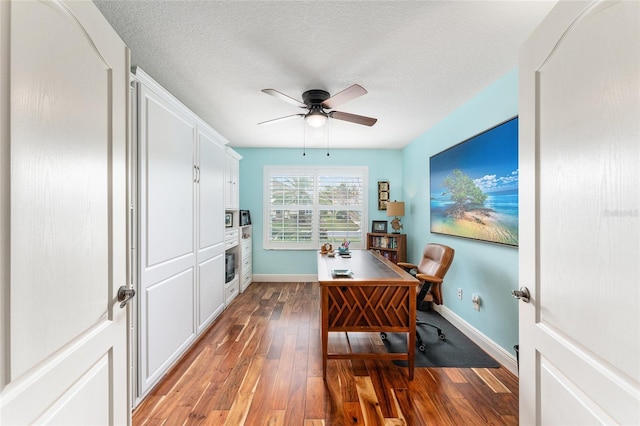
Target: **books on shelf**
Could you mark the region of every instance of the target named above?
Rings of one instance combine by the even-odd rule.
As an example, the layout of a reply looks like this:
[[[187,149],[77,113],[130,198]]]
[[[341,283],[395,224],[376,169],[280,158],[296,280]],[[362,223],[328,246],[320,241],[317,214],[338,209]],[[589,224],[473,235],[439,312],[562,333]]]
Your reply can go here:
[[[406,234],[369,233],[368,232],[366,241],[367,249],[375,251],[393,263],[402,262],[406,262]]]
[[[395,252],[384,251],[382,250],[375,250],[376,253],[393,262],[397,262],[397,256]]]
[[[372,236],[370,243],[372,247],[376,247],[390,249],[396,249],[398,243],[396,238],[385,236]]]

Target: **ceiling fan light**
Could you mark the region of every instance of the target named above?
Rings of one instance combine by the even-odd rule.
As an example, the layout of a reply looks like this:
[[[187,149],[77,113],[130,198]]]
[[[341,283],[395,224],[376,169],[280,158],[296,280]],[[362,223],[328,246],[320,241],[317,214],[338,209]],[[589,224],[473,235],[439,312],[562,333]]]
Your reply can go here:
[[[315,110],[317,111],[312,111],[305,116],[305,119],[308,125],[315,128],[321,127],[325,124],[327,120],[327,116],[323,113],[319,111]]]

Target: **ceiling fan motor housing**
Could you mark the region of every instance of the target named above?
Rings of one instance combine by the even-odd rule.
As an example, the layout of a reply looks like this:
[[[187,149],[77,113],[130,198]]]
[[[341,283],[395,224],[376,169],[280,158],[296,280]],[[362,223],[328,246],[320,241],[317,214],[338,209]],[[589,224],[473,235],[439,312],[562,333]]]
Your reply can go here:
[[[317,105],[321,105],[325,101],[330,98],[330,94],[327,91],[315,89],[313,90],[309,90],[303,93],[302,97],[304,104],[310,107]]]

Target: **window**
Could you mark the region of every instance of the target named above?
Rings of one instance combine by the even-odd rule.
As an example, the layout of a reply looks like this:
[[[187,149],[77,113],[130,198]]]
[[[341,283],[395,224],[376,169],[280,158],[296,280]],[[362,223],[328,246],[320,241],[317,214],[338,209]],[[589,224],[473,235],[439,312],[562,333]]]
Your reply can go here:
[[[366,207],[367,179],[368,171],[367,167],[344,167],[318,168],[280,167],[266,166],[264,170],[264,198],[265,202],[264,229],[265,234],[263,238],[265,249],[318,249],[322,243],[329,242],[335,246],[341,244],[344,240],[351,241],[351,248],[363,248],[367,229]]]

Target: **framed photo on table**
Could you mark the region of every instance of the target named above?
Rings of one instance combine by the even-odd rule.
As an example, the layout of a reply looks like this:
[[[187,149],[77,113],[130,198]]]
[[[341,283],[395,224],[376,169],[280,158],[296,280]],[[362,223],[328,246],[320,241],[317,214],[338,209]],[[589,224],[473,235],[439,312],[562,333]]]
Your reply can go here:
[[[376,220],[372,221],[372,233],[387,233],[387,221],[374,221]]]
[[[233,225],[233,217],[232,213],[225,213],[225,227],[232,227]]]

